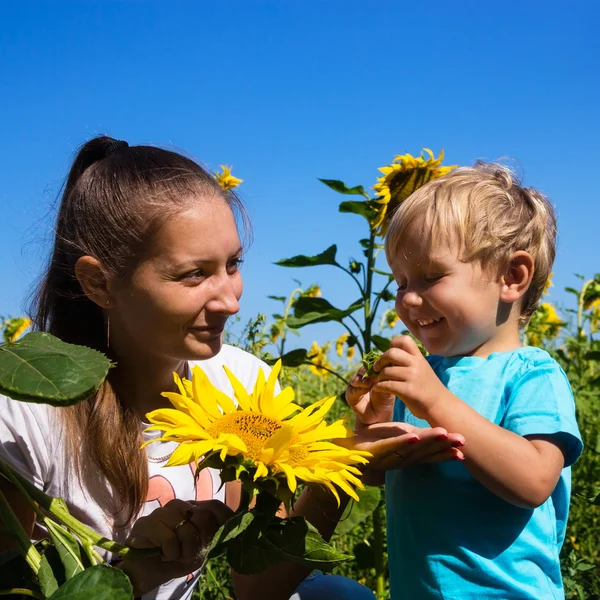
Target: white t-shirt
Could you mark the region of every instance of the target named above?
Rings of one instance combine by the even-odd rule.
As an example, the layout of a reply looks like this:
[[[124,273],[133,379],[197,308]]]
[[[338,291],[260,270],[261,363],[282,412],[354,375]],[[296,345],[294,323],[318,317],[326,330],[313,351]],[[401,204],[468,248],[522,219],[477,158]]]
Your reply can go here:
[[[50,496],[64,498],[72,515],[101,534],[122,543],[126,540],[129,531],[115,529],[107,511],[110,504],[110,491],[105,481],[90,472],[84,472],[84,482],[80,481],[67,462],[65,453],[67,446],[63,437],[57,409],[48,405],[20,402],[0,395],[0,456],[10,464],[22,475]],[[146,447],[149,463],[149,487],[147,499],[140,516],[144,516],[173,499],[196,500],[216,499],[224,501],[225,489],[221,484],[218,471],[211,469],[202,470],[196,486],[194,482],[194,466],[163,467],[176,446],[175,442],[157,442]],[[233,390],[223,368],[225,364],[249,391],[253,388],[260,367],[267,377],[271,368],[254,356],[236,347],[224,345],[218,355],[210,359],[191,364],[199,364],[216,387],[233,398]],[[186,577],[175,579],[143,596],[143,600],[186,600],[190,598],[200,573],[196,572]],[[144,441],[160,436],[160,432],[144,433]]]

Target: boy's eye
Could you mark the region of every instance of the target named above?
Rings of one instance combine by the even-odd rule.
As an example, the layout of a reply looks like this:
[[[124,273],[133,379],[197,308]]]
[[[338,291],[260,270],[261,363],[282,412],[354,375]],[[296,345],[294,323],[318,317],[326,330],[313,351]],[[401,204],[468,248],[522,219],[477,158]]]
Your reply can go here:
[[[441,275],[429,275],[424,278],[427,283],[433,283],[439,280],[444,276]]]

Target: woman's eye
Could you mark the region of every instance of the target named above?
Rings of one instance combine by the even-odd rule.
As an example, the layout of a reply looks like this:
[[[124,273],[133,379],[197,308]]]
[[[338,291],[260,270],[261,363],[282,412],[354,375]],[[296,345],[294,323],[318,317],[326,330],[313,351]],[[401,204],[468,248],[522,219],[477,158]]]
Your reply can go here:
[[[187,280],[191,280],[201,278],[204,276],[204,271],[201,269],[196,269],[196,270],[188,272],[181,277],[181,279]]]
[[[406,290],[406,284],[399,284],[397,290],[397,292],[402,292]]]
[[[233,273],[237,272],[240,266],[243,262],[243,259],[239,258],[236,258],[228,263],[228,271],[229,273]]]

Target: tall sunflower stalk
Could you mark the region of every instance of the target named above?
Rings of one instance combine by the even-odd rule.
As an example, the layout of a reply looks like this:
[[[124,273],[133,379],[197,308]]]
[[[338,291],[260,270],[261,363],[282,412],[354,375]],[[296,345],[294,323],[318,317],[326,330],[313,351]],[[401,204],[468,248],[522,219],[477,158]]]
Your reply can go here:
[[[339,212],[356,214],[365,219],[367,227],[367,236],[359,240],[365,260],[350,260],[346,265],[337,260],[337,245],[332,245],[318,255],[300,255],[278,261],[277,265],[293,268],[329,265],[345,272],[358,290],[360,297],[345,308],[338,308],[322,297],[301,297],[295,302],[292,315],[287,317],[286,326],[292,329],[298,329],[308,325],[332,321],[338,322],[348,336],[343,340],[349,347],[356,348],[363,359],[373,356],[373,352],[383,352],[389,348],[390,340],[375,333],[377,318],[385,304],[395,298],[390,288],[394,280],[392,274],[377,267],[377,261],[391,216],[398,206],[411,194],[421,186],[450,172],[455,166],[442,166],[443,150],[436,159],[430,149],[425,149],[419,157],[406,154],[396,156],[392,163],[379,169],[382,174],[372,188],[373,194],[368,193],[363,186],[348,187],[342,180],[320,179],[328,187],[342,195],[363,197],[359,200],[344,200],[339,205]],[[376,572],[376,593],[378,598],[384,598],[386,569],[384,547],[384,508],[382,502],[373,514],[374,532],[369,544],[372,551],[372,563]],[[298,366],[302,364],[312,364],[310,351],[306,349],[296,349],[279,357],[284,366]]]

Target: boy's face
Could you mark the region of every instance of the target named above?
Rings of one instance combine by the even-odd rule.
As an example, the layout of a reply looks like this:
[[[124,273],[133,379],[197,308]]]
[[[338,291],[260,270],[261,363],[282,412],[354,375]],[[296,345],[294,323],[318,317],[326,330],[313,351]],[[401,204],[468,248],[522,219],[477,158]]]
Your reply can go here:
[[[403,250],[399,251],[390,265],[398,286],[396,301],[396,311],[410,332],[423,343],[428,352],[443,356],[475,355],[486,356],[493,351],[499,331],[498,319],[500,304],[501,279],[482,270],[478,263],[467,263],[460,260],[457,251],[442,245],[430,254],[421,250],[420,233],[410,231],[403,243]]]

